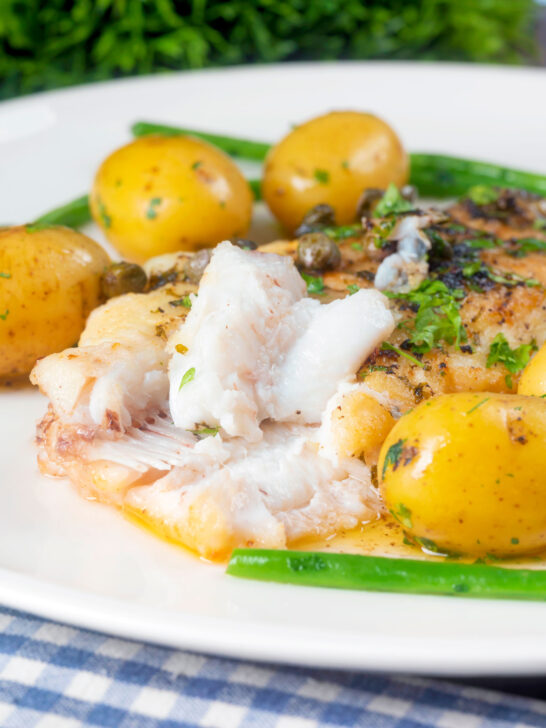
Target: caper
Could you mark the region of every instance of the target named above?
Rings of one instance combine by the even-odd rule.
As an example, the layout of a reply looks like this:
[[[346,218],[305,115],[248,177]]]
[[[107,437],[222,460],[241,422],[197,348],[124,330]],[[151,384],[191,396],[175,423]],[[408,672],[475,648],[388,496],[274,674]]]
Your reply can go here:
[[[212,253],[210,249],[202,249],[196,253],[186,261],[184,268],[185,277],[191,282],[198,284],[206,268],[210,261]]]
[[[107,298],[110,298],[132,292],[142,292],[145,288],[147,284],[147,277],[145,272],[142,267],[136,264],[122,261],[113,264],[108,267],[101,276],[101,287],[103,295]]]
[[[359,199],[356,212],[358,220],[364,217],[370,217],[377,204],[384,195],[384,190],[377,188],[366,188]]]
[[[229,240],[232,244],[244,250],[256,250],[258,246],[256,243],[250,240],[239,238],[233,238]]]
[[[298,242],[296,263],[302,268],[307,270],[322,271],[335,268],[341,263],[341,255],[337,244],[325,234],[320,232],[314,232],[303,235]]]
[[[415,186],[408,184],[403,186],[400,190],[401,196],[409,202],[415,203],[417,199],[417,190]]]
[[[318,231],[323,227],[330,226],[334,226],[336,223],[334,209],[328,204],[322,203],[315,206],[308,211],[304,217],[300,225],[295,232],[296,238],[306,234]]]

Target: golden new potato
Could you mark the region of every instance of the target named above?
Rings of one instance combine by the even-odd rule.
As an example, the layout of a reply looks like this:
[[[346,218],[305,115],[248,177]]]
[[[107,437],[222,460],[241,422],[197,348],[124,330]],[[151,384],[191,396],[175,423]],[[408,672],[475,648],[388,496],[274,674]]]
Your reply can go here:
[[[525,368],[521,376],[518,386],[518,394],[525,395],[531,395],[541,397],[546,395],[546,345],[545,343],[532,358]]]
[[[88,315],[101,301],[100,276],[110,261],[105,251],[94,241],[82,234],[61,226],[47,227],[29,225],[0,230],[0,379],[16,378],[28,374],[38,358],[74,345],[78,341]]]
[[[262,185],[262,195],[273,213],[289,231],[293,231],[301,222],[305,214],[317,204],[328,203],[335,209],[337,224],[347,224],[355,220],[358,200],[366,188],[386,188],[390,182],[400,186],[407,182],[409,170],[408,157],[398,137],[389,125],[372,114],[350,111],[337,111],[318,117],[297,127],[272,148],[267,157]]]
[[[233,161],[220,150],[203,141],[187,136],[160,136],[150,135],[138,139],[114,151],[101,165],[96,175],[90,198],[90,205],[94,219],[117,250],[128,260],[142,262],[150,257],[180,250],[193,250],[211,246],[227,238],[244,236],[249,226],[252,211],[253,197],[249,185]]]
[[[381,490],[387,507],[403,525],[408,533],[429,549],[467,554],[495,554],[500,556],[533,552],[546,547],[546,401],[539,398],[516,395],[487,393],[460,393],[440,396],[422,403],[398,421],[383,444],[378,465]]]

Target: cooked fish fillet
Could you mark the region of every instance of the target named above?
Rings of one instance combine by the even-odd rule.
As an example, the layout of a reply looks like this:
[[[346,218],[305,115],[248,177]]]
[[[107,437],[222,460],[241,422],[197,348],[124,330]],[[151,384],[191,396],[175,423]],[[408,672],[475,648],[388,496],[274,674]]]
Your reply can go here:
[[[305,296],[305,285],[289,257],[246,252],[226,242],[217,247],[186,319],[179,306],[168,312],[174,291],[160,289],[150,294],[134,294],[115,299],[93,313],[80,347],[43,359],[31,376],[51,401],[50,410],[38,428],[39,461],[44,472],[68,475],[86,494],[117,505],[208,558],[224,558],[234,546],[250,544],[281,547],[306,535],[329,535],[375,517],[379,507],[369,468],[361,460],[320,449],[321,414],[340,383],[351,381],[362,361],[391,333],[395,322],[381,293],[371,290],[325,305]]]
[[[38,429],[39,461],[43,472],[67,476],[87,495],[118,506],[160,532],[211,559],[224,558],[237,545],[285,546],[307,535],[327,536],[375,517],[381,508],[374,485],[374,470],[382,442],[400,415],[420,401],[442,393],[461,391],[515,391],[519,377],[499,362],[488,367],[488,356],[495,337],[502,333],[512,349],[524,343],[539,346],[546,341],[546,256],[537,245],[528,250],[518,242],[522,231],[538,230],[543,216],[543,201],[523,196],[523,202],[509,202],[509,193],[501,193],[498,205],[513,210],[480,210],[481,217],[463,216],[464,206],[455,206],[450,213],[412,211],[405,220],[363,221],[362,231],[340,243],[341,267],[323,274],[324,294],[310,298],[294,264],[296,241],[277,241],[252,254],[225,243],[216,248],[198,291],[183,280],[184,254],[165,256],[147,263],[155,291],[116,298],[92,313],[78,347],[39,361],[31,377],[52,402]],[[459,343],[440,338],[425,354],[416,351],[411,341],[419,306],[399,294],[417,286],[425,275],[457,293],[452,314],[460,317],[463,337]],[[374,288],[379,268],[392,293],[389,301]],[[378,242],[377,229],[391,231]],[[391,277],[389,259],[397,264]]]

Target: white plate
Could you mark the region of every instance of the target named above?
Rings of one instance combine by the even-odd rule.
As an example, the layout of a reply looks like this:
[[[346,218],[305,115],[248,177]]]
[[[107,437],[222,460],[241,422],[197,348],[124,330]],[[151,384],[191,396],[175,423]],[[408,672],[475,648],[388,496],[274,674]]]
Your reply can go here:
[[[115,510],[82,500],[66,482],[39,477],[32,442],[34,425],[46,402],[34,391],[0,393],[0,601],[8,605],[81,626],[178,647],[246,658],[334,667],[444,674],[546,674],[546,605],[538,603],[503,602],[333,591],[246,582],[225,576],[221,567],[209,565],[129,524]],[[0,222],[23,222],[87,190],[95,168],[106,153],[127,140],[129,123],[144,118],[274,141],[294,123],[333,108],[360,108],[381,114],[395,126],[409,149],[453,153],[545,172],[546,75],[544,71],[440,65],[344,64],[276,66],[164,76],[95,85],[3,103],[0,107]]]

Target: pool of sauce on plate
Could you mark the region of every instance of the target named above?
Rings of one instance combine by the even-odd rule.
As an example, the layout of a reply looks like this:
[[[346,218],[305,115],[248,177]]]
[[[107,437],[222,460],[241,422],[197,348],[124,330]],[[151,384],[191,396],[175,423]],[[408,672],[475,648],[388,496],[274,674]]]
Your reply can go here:
[[[428,552],[408,541],[403,528],[391,515],[387,514],[375,520],[362,524],[356,528],[342,532],[327,538],[317,538],[309,537],[290,544],[289,549],[305,551],[321,551],[325,552],[394,557],[435,561],[446,561],[462,563],[474,563],[478,557],[452,556]],[[176,537],[173,531],[159,524],[152,524],[136,510],[125,507],[122,511],[125,517],[132,523],[168,543],[183,549],[187,553],[206,562],[208,561],[186,547]],[[486,564],[533,569],[546,569],[546,550],[539,554],[501,559],[484,559]]]

